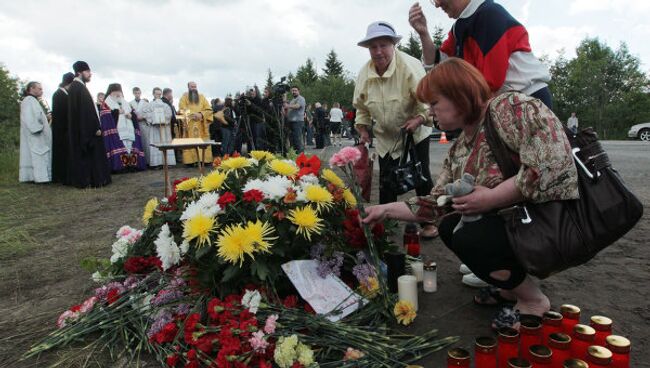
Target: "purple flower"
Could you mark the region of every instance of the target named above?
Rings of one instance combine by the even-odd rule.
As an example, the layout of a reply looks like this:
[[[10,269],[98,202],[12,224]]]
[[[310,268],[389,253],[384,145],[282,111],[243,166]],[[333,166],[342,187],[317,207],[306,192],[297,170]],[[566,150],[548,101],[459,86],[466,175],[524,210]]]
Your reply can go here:
[[[171,289],[164,289],[159,292],[151,301],[151,305],[155,307],[168,304],[177,300],[183,297],[184,295],[182,291],[173,288]]]
[[[154,321],[151,326],[147,332],[147,336],[150,337],[154,335],[160,331],[167,324],[173,320],[173,315],[169,310],[165,309],[158,312],[156,316],[153,320]]]

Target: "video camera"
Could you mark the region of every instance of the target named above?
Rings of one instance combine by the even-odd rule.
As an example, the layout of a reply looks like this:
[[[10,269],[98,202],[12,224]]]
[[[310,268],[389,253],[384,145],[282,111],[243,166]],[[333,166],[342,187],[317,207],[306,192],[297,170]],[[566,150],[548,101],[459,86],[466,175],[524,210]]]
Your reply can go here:
[[[276,96],[280,96],[284,94],[289,91],[290,91],[291,87],[286,83],[285,84],[286,79],[286,75],[285,77],[282,77],[280,81],[275,84],[271,87],[271,91],[272,95]]]

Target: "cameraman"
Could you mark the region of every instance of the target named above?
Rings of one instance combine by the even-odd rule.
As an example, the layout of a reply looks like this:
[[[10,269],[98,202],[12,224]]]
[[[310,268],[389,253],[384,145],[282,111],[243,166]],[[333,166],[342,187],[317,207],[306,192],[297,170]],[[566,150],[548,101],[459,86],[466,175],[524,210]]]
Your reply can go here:
[[[251,134],[253,142],[253,146],[255,150],[266,150],[267,148],[266,129],[264,117],[264,112],[265,110],[263,102],[260,96],[259,90],[257,86],[250,89],[248,93],[248,99],[250,103],[247,110],[249,117]],[[249,152],[251,149],[249,146]]]
[[[304,114],[306,105],[306,101],[300,94],[300,89],[296,86],[292,86],[291,91],[293,98],[286,106],[288,110],[287,120],[288,120],[291,131],[290,140],[291,145],[297,153],[301,153],[305,151],[302,143],[304,131]]]
[[[233,101],[231,97],[226,97],[223,110],[223,116],[226,123],[219,123],[221,124],[220,128],[222,137],[222,145],[221,150],[224,155],[226,154],[230,155],[234,154],[236,142],[239,136],[238,131],[237,123],[233,113]]]

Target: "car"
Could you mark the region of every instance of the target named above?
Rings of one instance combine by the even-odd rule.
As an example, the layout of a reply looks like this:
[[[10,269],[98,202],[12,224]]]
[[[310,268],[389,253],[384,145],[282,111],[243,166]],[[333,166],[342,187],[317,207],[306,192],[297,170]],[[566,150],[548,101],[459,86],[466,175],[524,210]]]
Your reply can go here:
[[[639,139],[643,141],[650,141],[650,122],[646,122],[646,123],[637,124],[632,126],[629,131],[628,133],[628,137],[631,138],[635,139]]]

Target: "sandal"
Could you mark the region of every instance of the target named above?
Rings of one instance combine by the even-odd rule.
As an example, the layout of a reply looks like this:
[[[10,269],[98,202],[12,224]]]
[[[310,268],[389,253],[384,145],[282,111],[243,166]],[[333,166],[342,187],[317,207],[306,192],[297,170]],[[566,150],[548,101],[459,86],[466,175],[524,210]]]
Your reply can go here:
[[[522,314],[511,306],[505,306],[498,312],[492,322],[491,326],[494,331],[498,330],[502,328],[512,328],[518,331],[522,322],[529,322],[538,324],[542,322],[542,318],[543,317],[529,314]]]
[[[439,233],[437,228],[433,225],[425,225],[427,226],[423,226],[419,234],[421,238],[426,239],[432,239],[438,237]]]
[[[474,303],[478,305],[490,306],[501,305],[514,305],[516,302],[516,300],[511,300],[503,297],[500,292],[499,288],[492,286],[488,286],[479,289],[478,295],[474,296]]]

